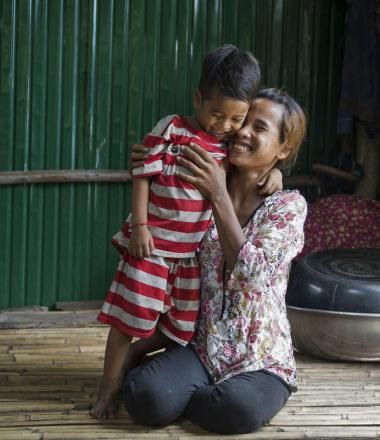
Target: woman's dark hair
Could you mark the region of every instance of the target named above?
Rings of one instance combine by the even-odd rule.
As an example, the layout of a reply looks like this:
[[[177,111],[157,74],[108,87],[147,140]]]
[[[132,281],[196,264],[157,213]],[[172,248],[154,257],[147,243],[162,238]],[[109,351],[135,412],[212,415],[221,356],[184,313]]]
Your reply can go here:
[[[256,98],[266,99],[276,103],[282,105],[284,110],[282,116],[279,129],[280,133],[280,143],[285,145],[289,152],[288,157],[278,164],[283,168],[292,166],[296,160],[298,152],[306,133],[306,127],[307,123],[305,114],[299,104],[282,89],[270,88],[260,90],[257,94]]]
[[[227,44],[218,48],[207,54],[203,61],[201,74],[198,89],[203,99],[209,99],[215,90],[223,96],[243,101],[248,103],[254,98],[260,83],[260,69],[259,64],[255,57],[249,52],[243,51],[232,45]]]

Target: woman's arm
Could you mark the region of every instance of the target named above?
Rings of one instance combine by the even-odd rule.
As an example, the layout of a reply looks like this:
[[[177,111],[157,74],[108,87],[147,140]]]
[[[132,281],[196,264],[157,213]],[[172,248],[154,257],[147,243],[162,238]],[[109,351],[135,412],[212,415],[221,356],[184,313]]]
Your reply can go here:
[[[187,147],[182,147],[184,153],[186,158],[178,156],[177,161],[192,172],[193,176],[178,171],[177,176],[184,180],[195,185],[199,190],[211,203],[215,222],[218,230],[219,239],[223,250],[225,260],[228,268],[232,269],[236,262],[238,254],[246,239],[236,214],[226,186],[226,173],[207,152],[197,145],[192,145],[191,149]]]
[[[194,151],[190,148],[182,147],[190,160],[178,156],[178,162],[185,166],[194,173],[197,177],[178,172],[180,178],[196,185],[205,197],[211,201],[215,220],[228,267],[233,267],[240,249],[246,239],[243,233],[227,190],[226,183],[226,171],[224,166],[220,167],[214,159],[204,150],[196,145],[193,145]],[[132,169],[140,167],[147,155],[148,150],[145,146],[138,144],[133,144],[130,159],[130,168]]]
[[[262,212],[258,221],[249,235],[249,239],[242,246],[228,282],[229,288],[249,291],[260,290],[277,274],[281,267],[289,267],[291,261],[302,249],[304,241],[304,223],[307,211],[307,205],[305,200],[296,190],[283,193],[272,201],[270,205]]]

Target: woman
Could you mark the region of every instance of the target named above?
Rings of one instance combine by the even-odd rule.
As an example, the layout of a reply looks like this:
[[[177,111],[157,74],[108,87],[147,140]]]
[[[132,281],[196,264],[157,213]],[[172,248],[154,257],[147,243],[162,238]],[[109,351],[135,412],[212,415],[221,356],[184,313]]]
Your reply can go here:
[[[289,163],[294,161],[305,132],[305,116],[296,102],[281,90],[267,89],[259,92],[248,114],[245,125],[231,142],[229,156],[230,171],[226,182],[225,173],[208,154],[196,146],[185,149],[181,164],[191,171],[191,175],[179,173],[182,179],[195,185],[211,201],[214,221],[201,245],[199,255],[201,267],[201,308],[197,331],[191,344],[186,347],[172,346],[129,372],[124,385],[124,403],[129,414],[140,423],[155,425],[166,425],[182,415],[208,431],[224,434],[248,433],[256,429],[269,419],[285,404],[296,385],[296,375],[289,324],[286,316],[285,295],[291,261],[301,251],[303,243],[303,225],[306,213],[306,202],[297,191],[282,191],[265,198],[259,194],[257,184],[278,162]]]

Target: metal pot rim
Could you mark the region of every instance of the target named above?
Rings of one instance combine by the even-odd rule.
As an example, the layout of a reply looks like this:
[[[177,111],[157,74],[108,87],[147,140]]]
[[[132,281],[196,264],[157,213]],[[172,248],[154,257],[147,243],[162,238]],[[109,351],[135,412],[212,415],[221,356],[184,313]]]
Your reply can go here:
[[[380,319],[380,314],[378,313],[358,313],[350,312],[336,311],[332,311],[320,309],[316,309],[306,308],[291,306],[287,305],[287,308],[298,312],[304,312],[314,314],[320,314],[339,317],[341,317],[364,318],[362,317],[369,318]]]

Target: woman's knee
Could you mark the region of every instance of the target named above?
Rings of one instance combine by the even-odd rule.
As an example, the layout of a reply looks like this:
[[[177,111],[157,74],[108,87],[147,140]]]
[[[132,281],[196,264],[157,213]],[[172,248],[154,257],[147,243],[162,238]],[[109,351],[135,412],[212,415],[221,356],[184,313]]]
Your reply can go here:
[[[175,346],[169,347],[166,351],[155,356],[130,372],[127,377],[124,386],[124,404],[129,414],[140,423],[154,425],[165,425],[173,421],[181,415],[187,406],[193,392],[200,386],[207,382],[208,378],[199,361],[195,356],[191,349]]]
[[[242,374],[241,378],[235,377],[235,379],[224,381],[216,385],[202,388],[195,393],[187,411],[188,418],[194,423],[209,431],[221,434],[240,434],[249,433],[257,429],[269,420],[286,402],[289,396],[289,392],[285,386],[275,378],[266,375],[260,378],[260,384],[248,377],[248,382]]]
[[[232,390],[229,394],[224,394],[216,385],[200,389],[193,397],[186,414],[190,421],[200,426],[207,431],[223,434],[240,434],[249,433],[259,428],[265,421],[262,416],[260,409],[260,402],[255,399],[250,399],[249,405],[242,400],[242,396]]]
[[[141,372],[140,374],[126,380],[124,387],[123,399],[125,407],[130,416],[138,422],[144,424],[159,426],[163,426],[171,422],[175,417],[173,414],[173,404],[167,396],[163,397],[162,389],[155,382],[144,376]]]

